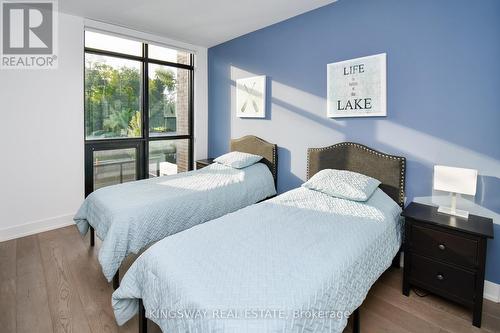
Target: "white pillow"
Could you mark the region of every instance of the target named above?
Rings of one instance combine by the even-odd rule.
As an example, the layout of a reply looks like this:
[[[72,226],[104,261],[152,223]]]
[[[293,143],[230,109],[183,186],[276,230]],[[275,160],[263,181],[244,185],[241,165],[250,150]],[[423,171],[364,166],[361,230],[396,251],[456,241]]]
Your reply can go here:
[[[380,184],[380,181],[368,176],[358,173],[344,170],[328,169],[324,169],[315,174],[314,176],[301,186],[309,189],[318,191],[331,196],[356,201],[367,201]]]
[[[239,169],[247,167],[253,165],[259,161],[264,157],[257,155],[235,151],[222,155],[213,161],[230,167]]]

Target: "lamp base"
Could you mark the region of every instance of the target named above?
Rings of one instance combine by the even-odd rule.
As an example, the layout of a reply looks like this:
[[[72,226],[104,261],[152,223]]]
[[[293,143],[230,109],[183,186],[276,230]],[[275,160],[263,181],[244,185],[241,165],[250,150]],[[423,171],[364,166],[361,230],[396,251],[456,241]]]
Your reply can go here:
[[[457,209],[453,209],[452,207],[439,206],[438,211],[438,212],[450,215],[458,216],[463,218],[468,219],[469,213],[468,211],[461,210]]]

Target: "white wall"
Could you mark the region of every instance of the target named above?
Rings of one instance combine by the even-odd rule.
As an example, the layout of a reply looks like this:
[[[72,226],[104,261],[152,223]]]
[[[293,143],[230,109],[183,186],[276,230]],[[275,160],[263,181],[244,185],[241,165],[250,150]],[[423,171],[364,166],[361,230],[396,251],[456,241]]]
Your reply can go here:
[[[59,19],[59,67],[54,70],[0,70],[0,112],[1,116],[0,145],[1,156],[0,173],[0,240],[20,236],[71,222],[71,216],[82,201],[84,188],[83,95],[83,18],[60,14]]]
[[[200,47],[195,56],[194,89],[194,137],[194,160],[203,159],[208,157],[208,64],[207,49]]]
[[[57,70],[0,70],[0,227],[0,241],[23,236],[71,224],[73,216],[84,198],[84,129],[83,92],[83,42],[84,26],[93,23],[82,18],[59,13],[59,65]],[[158,37],[114,27],[126,33],[134,34],[138,37],[192,50],[196,52],[195,85],[195,159],[207,157],[207,49]],[[99,22],[100,27],[111,27]]]

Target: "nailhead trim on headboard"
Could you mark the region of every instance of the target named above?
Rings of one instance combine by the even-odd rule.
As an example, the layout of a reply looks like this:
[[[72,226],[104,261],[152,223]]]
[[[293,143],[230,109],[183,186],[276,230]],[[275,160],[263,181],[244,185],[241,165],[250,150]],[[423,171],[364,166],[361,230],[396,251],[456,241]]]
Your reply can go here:
[[[271,172],[276,184],[277,184],[277,156],[276,145],[273,145],[272,149],[273,159],[271,162],[272,162],[272,168]],[[264,144],[270,144],[270,143],[258,137],[255,136],[253,137]]]
[[[309,168],[310,162],[310,151],[324,151],[333,149],[338,147],[345,146],[352,146],[363,150],[369,153],[380,157],[399,161],[401,165],[400,181],[399,192],[399,200],[398,204],[402,207],[404,206],[405,190],[405,158],[398,156],[386,154],[372,149],[366,146],[357,143],[351,142],[344,142],[336,144],[330,146],[319,148],[308,148],[307,163],[307,179],[311,178],[310,177],[310,172]]]
[[[275,180],[275,186],[277,183],[277,151],[276,146],[273,146],[273,159],[272,163],[273,167],[272,173],[273,177]]]

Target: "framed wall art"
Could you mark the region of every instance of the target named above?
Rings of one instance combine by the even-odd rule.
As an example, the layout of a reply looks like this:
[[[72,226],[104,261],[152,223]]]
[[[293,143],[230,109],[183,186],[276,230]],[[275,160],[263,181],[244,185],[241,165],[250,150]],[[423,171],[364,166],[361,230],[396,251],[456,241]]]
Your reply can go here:
[[[236,106],[237,108],[236,113],[237,117],[254,118],[265,118],[266,94],[266,76],[256,76],[236,80]]]
[[[386,103],[386,53],[374,55],[333,63],[327,65],[327,116],[335,118],[340,117],[366,117],[387,116]]]

